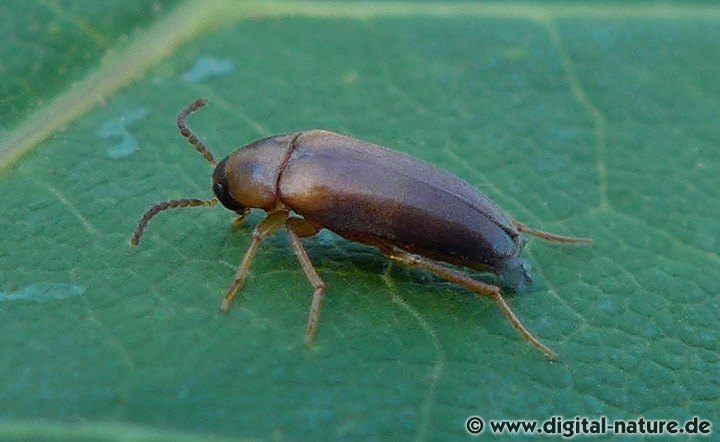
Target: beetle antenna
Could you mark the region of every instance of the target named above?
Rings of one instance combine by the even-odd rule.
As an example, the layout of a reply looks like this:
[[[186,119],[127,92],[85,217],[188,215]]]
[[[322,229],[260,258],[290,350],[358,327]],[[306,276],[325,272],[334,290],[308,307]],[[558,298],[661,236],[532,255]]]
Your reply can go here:
[[[160,212],[169,209],[201,206],[210,207],[215,206],[218,202],[217,198],[213,198],[208,200],[190,199],[170,200],[156,204],[146,211],[140,220],[131,240],[131,245],[134,247],[138,245],[147,225],[151,219]]]
[[[519,222],[515,221],[516,227],[519,232],[538,237],[547,241],[551,242],[564,243],[568,244],[572,243],[579,244],[592,244],[593,240],[590,238],[563,236],[539,230],[533,229]]]
[[[186,124],[185,119],[192,113],[208,104],[209,100],[205,98],[200,98],[184,108],[179,114],[177,120],[177,127],[179,128],[181,135],[187,139],[189,143],[193,145],[198,152],[214,167],[217,163],[214,157],[207,147],[202,142],[192,131]]]

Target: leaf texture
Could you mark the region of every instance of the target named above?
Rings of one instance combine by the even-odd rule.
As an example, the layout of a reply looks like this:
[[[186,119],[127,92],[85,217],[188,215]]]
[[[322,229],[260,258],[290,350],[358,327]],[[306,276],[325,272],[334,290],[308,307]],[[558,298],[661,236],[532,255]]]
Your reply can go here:
[[[269,439],[409,438],[431,440],[465,436],[466,417],[546,419],[554,415],[623,418],[711,418],[720,415],[719,299],[720,117],[720,10],[714,4],[598,3],[511,4],[322,2],[134,2],[11,2],[1,6],[2,100],[0,269],[0,436],[202,439],[224,436]],[[243,228],[233,229],[228,211],[196,209],[164,213],[153,220],[138,250],[128,243],[139,216],[150,204],[171,198],[209,198],[211,169],[176,132],[176,112],[199,96],[212,103],[190,118],[189,124],[218,157],[264,136],[314,128],[328,129],[404,151],[451,171],[483,191],[514,217],[536,228],[595,239],[593,247],[561,247],[531,239],[525,251],[536,283],[508,300],[525,325],[560,355],[551,363],[516,334],[495,305],[426,273],[395,267],[375,251],[325,232],[304,242],[328,289],[316,346],[306,349],[302,337],[312,292],[283,233],[268,239],[260,250],[242,294],[229,314],[219,313],[219,302],[262,214],[253,214]],[[142,40],[158,43],[152,55],[134,53]],[[181,14],[189,24],[184,30],[170,26]],[[107,66],[127,67],[114,78]]]

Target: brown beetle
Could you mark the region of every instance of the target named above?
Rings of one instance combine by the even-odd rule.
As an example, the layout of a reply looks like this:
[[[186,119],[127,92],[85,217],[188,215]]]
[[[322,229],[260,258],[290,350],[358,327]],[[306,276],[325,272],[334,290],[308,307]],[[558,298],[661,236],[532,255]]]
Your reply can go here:
[[[592,243],[590,239],[560,236],[531,229],[509,218],[486,196],[459,178],[410,156],[359,140],[320,130],[268,137],[240,148],[218,163],[210,152],[184,123],[188,115],[207,104],[207,99],[198,99],[179,113],[177,125],[182,135],[215,167],[212,187],[215,197],[208,200],[191,199],[171,200],[153,206],[142,217],[131,241],[133,246],[137,246],[149,220],[160,211],[173,208],[199,206],[213,207],[218,203],[237,213],[239,222],[254,208],[264,209],[268,215],[255,229],[252,241],[239,266],[232,285],[224,296],[221,309],[227,312],[246,278],[252,261],[262,240],[285,227],[292,247],[314,291],[305,337],[306,344],[311,344],[316,333],[326,286],[315,269],[300,239],[314,235],[324,227],[350,240],[376,247],[391,259],[406,266],[424,269],[479,294],[492,298],[522,336],[552,359],[556,354],[527,331],[504,300],[500,287],[481,282],[451,268],[441,265],[437,261],[498,274],[507,285],[519,291],[531,282],[524,259],[518,257],[525,242],[519,233],[526,233],[551,241],[566,243]],[[303,217],[291,216],[291,211]]]

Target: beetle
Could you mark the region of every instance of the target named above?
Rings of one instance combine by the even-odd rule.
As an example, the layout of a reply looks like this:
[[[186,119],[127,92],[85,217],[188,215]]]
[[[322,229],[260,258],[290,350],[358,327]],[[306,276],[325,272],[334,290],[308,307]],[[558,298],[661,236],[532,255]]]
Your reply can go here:
[[[233,282],[222,300],[221,310],[228,311],[247,276],[255,254],[264,239],[284,228],[297,258],[314,291],[305,334],[305,343],[311,346],[316,334],[326,288],[301,241],[325,228],[349,240],[376,247],[390,259],[408,267],[423,269],[478,294],[493,299],[513,326],[530,343],[552,359],[557,355],[528,331],[506,303],[500,286],[479,281],[450,266],[461,267],[494,273],[510,288],[519,291],[532,282],[526,263],[519,255],[525,243],[522,233],[561,243],[591,243],[592,239],[562,236],[533,229],[511,219],[485,195],[458,177],[408,155],[373,144],[327,131],[317,130],[274,136],[259,140],[238,149],[218,163],[210,151],[186,124],[186,117],[208,103],[208,99],[198,99],[183,109],[176,120],[180,132],[214,168],[212,179],[213,198],[169,200],[152,206],[141,218],[131,240],[132,246],[137,246],[150,219],[160,212],[168,209],[199,206],[210,207],[220,204],[237,214],[236,223],[241,223],[253,207],[264,210],[267,216],[255,227],[252,240],[239,265]]]

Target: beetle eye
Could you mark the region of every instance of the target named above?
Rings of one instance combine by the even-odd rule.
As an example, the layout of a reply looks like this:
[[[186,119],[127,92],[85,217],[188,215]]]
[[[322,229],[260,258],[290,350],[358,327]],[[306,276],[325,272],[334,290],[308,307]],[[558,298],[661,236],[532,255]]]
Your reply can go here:
[[[218,182],[214,183],[212,188],[213,192],[223,203],[224,205],[224,197],[226,196],[227,192],[226,188],[225,187],[222,183],[216,183]]]
[[[223,206],[230,210],[237,211],[243,211],[244,207],[234,200],[229,194],[227,187],[224,183],[216,181],[213,185],[212,189],[214,193]]]

